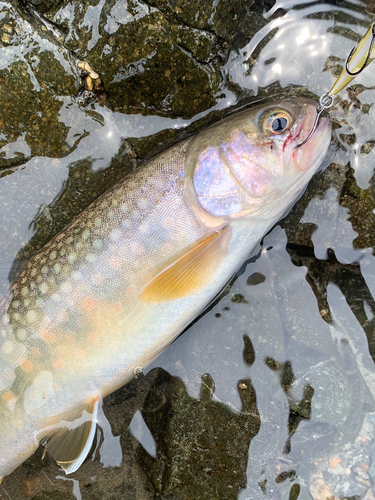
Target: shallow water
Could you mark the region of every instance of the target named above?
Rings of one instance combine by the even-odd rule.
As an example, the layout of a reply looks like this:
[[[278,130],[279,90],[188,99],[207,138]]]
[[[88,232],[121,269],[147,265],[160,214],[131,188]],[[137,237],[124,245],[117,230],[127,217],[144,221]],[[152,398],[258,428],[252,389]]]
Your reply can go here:
[[[105,438],[77,473],[66,478],[52,463],[41,461],[41,450],[5,480],[0,489],[0,498],[25,499],[188,499],[310,499],[345,498],[373,500],[375,480],[375,256],[375,199],[374,178],[375,153],[374,68],[370,66],[337,100],[331,114],[334,127],[332,143],[321,174],[315,177],[297,205],[264,239],[260,248],[255,249],[236,277],[209,309],[134,381],[105,400],[98,442]],[[28,122],[12,140],[6,131],[2,150],[7,174],[0,179],[0,249],[0,293],[4,293],[23,262],[103,190],[150,155],[238,106],[266,97],[294,94],[319,96],[331,87],[353,45],[365,32],[371,20],[361,1],[329,2],[294,2],[283,0],[263,9],[264,3],[254,3],[264,21],[251,39],[241,24],[241,35],[228,34],[228,54],[212,63],[190,57],[205,70],[214,93],[208,101],[199,101],[196,109],[178,112],[181,95],[173,94],[160,105],[150,109],[146,90],[143,104],[129,93],[132,109],[113,96],[111,109],[97,104],[82,109],[55,86],[52,102],[56,103],[56,135],[64,131],[54,150],[37,142],[37,131],[27,137]],[[116,26],[139,22],[156,7],[140,3],[128,4],[128,15],[119,15],[119,2],[102,2],[78,12],[64,2],[53,21],[65,16],[70,32],[63,45],[73,51],[74,17],[85,16],[81,26],[90,27],[74,49],[82,59],[102,43],[101,61],[106,57],[106,34],[116,34]],[[132,73],[140,76],[155,55],[126,61],[129,66],[108,67],[114,76],[108,87],[108,95]],[[4,66],[13,64],[20,56],[8,50]],[[197,10],[195,31],[202,36]],[[222,4],[213,1],[211,17]],[[75,72],[66,64],[66,73],[73,77]],[[51,68],[51,79],[59,80]],[[221,23],[213,27],[221,33]],[[17,171],[8,170],[21,163]]]

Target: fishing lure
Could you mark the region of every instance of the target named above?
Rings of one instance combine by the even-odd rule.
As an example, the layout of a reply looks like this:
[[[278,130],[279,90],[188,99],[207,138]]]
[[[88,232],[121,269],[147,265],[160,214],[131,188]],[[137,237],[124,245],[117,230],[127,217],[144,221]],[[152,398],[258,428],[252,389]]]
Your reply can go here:
[[[352,82],[354,78],[360,74],[372,61],[375,57],[375,50],[374,46],[375,40],[375,22],[373,22],[364,36],[359,43],[357,47],[352,49],[347,59],[345,66],[329,92],[322,95],[319,100],[316,110],[317,114],[311,131],[307,137],[295,147],[298,148],[307,143],[316,130],[321,114],[332,106],[334,101],[334,97],[348,85]]]

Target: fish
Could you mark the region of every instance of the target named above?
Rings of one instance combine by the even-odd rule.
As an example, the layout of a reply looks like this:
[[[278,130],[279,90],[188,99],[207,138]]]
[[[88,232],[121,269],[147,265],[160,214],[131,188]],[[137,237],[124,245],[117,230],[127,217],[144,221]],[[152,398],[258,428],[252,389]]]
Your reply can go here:
[[[67,474],[76,471],[86,458],[93,443],[102,398],[123,386],[160,354],[189,324],[220,291],[244,262],[252,250],[299,196],[321,164],[330,144],[331,126],[328,118],[321,118],[315,133],[304,146],[296,147],[310,131],[316,115],[316,102],[305,99],[284,99],[241,110],[160,153],[99,197],[28,261],[0,306],[0,479],[8,475],[43,445],[46,451]]]

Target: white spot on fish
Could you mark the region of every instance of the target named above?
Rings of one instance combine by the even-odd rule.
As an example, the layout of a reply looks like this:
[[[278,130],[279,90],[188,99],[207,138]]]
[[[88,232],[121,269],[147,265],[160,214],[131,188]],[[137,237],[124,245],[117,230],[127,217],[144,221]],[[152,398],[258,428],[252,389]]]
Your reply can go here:
[[[26,314],[26,318],[27,322],[31,323],[37,320],[38,315],[37,314],[35,310],[28,310]]]
[[[110,234],[110,239],[115,242],[116,241],[117,241],[121,238],[122,234],[122,233],[120,229],[113,229]]]
[[[22,329],[17,329],[15,332],[16,337],[20,340],[24,340],[26,337],[26,330]]]
[[[53,260],[55,260],[57,256],[57,252],[56,251],[52,251],[50,255],[50,259]]]
[[[7,341],[3,344],[2,349],[3,353],[5,354],[9,354],[13,351],[14,347],[14,343],[10,341]]]
[[[44,265],[41,269],[42,273],[46,274],[47,272],[48,274],[48,266]]]
[[[86,228],[82,233],[82,238],[85,240],[89,238],[90,234],[90,233],[89,229]]]
[[[74,252],[73,252],[69,254],[68,257],[69,262],[73,263],[74,262],[75,262],[77,258],[77,254]]]
[[[14,300],[12,303],[12,307],[15,309],[16,309],[20,306],[20,302],[18,300]]]
[[[87,254],[86,257],[86,261],[89,262],[94,262],[97,258],[95,254]]]
[[[62,309],[57,313],[56,318],[59,323],[64,323],[68,318],[68,314],[66,310]]]
[[[52,293],[51,299],[55,302],[57,302],[61,300],[61,298],[59,294],[55,293],[53,295]]]
[[[135,255],[139,256],[143,254],[144,252],[144,248],[141,244],[137,243],[133,245],[132,244],[132,249]]]
[[[21,294],[22,296],[26,296],[27,295],[29,290],[28,289],[27,287],[23,287],[21,290]]]
[[[94,223],[96,227],[97,225],[97,227],[101,225],[103,221],[102,220],[101,218],[97,218],[97,220],[96,218]]]
[[[61,284],[60,288],[63,293],[70,293],[72,291],[72,287],[71,283],[67,282],[65,282]]]
[[[32,272],[30,273],[33,278],[36,274],[37,272],[37,270],[38,269],[34,268],[30,271]]]
[[[100,240],[95,240],[93,243],[93,247],[98,250],[100,250],[103,246],[103,242]]]
[[[29,387],[25,390],[24,397],[24,408],[26,413],[29,414],[35,410],[43,406],[48,403],[49,399],[53,396],[54,392],[53,385],[53,376],[52,372],[48,371],[41,371],[35,378]]]
[[[156,178],[153,182],[153,183],[156,188],[162,188],[164,185],[164,181],[161,179]]]
[[[101,274],[100,273],[96,273],[91,279],[91,282],[97,285],[101,285],[103,282],[103,278]]]
[[[140,209],[146,209],[148,205],[148,200],[144,198],[140,199],[139,199],[137,204]]]
[[[150,228],[148,223],[146,223],[142,224],[139,228],[139,232],[143,234],[145,234],[149,232],[150,232]]]
[[[42,283],[39,288],[42,294],[43,292],[43,294],[47,293],[49,288],[47,284],[46,283]]]
[[[72,277],[73,279],[78,281],[82,279],[82,274],[80,272],[76,271],[75,270],[72,274]]]
[[[14,424],[15,429],[19,429],[18,430],[22,429],[23,423],[20,419],[16,419],[18,420],[15,420],[13,426]]]
[[[57,264],[54,265],[53,268],[55,272],[59,273],[61,270],[61,265],[57,263]]]

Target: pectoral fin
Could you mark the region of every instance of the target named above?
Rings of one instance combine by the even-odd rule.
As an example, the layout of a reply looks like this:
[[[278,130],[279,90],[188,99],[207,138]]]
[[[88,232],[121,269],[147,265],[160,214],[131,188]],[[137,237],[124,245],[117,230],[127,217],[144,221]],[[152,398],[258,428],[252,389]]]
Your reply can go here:
[[[81,466],[88,454],[92,446],[95,435],[98,410],[99,398],[96,398],[88,402],[77,407],[66,413],[46,419],[41,423],[38,438],[42,437],[41,442],[45,445],[45,450],[67,474],[73,473]]]
[[[229,226],[225,226],[222,230],[214,233],[200,241],[159,273],[146,284],[141,291],[140,298],[143,302],[154,303],[172,300],[188,296],[204,288],[213,278],[226,254],[226,249],[230,234],[230,230]]]

